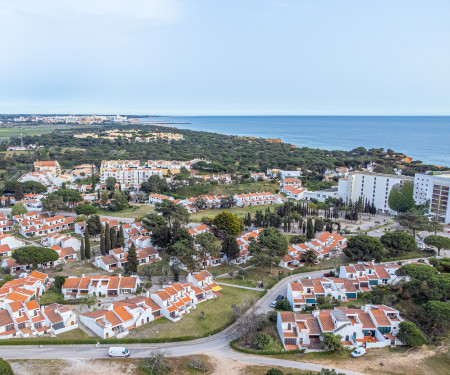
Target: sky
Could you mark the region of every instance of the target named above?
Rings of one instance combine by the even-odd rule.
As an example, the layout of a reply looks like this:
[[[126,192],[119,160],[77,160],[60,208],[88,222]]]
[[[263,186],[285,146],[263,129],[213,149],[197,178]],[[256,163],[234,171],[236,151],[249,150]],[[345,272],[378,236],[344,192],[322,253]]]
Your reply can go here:
[[[0,0],[0,113],[76,113],[182,115],[450,115],[450,0],[114,0]]]

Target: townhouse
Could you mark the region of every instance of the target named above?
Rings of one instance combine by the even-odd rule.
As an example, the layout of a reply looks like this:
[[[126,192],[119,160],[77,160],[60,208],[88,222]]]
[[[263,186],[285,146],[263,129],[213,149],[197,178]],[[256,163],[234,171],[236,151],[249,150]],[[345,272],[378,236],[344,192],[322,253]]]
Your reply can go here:
[[[139,327],[156,319],[161,316],[161,308],[157,303],[148,297],[138,297],[117,302],[107,305],[107,307],[91,312],[87,312],[80,315],[80,321],[84,324],[96,334],[103,339],[114,338],[122,338],[129,334],[129,330]]]
[[[0,205],[3,207],[8,207],[14,205],[16,202],[14,197],[12,196],[1,196],[0,199]]]
[[[343,307],[336,307],[332,310],[316,310],[309,314],[301,314],[297,312],[278,311],[277,316],[277,329],[285,349],[287,350],[311,348],[318,349],[324,333],[332,333],[341,337],[341,342],[348,347],[354,347],[363,346],[367,348],[382,347],[402,344],[396,337],[399,329],[399,324],[403,321],[398,311],[385,305],[366,305],[358,309],[351,309]]]
[[[317,298],[329,296],[340,301],[345,301],[357,299],[357,289],[353,284],[351,280],[343,278],[323,277],[325,278],[307,279],[300,279],[288,284],[287,289],[287,299],[290,303],[294,311],[304,311],[308,307],[313,307],[317,305]]]
[[[10,249],[14,249],[19,248],[25,246],[25,242],[22,240],[12,235],[8,234],[0,234],[0,245],[8,245]]]
[[[36,212],[33,212],[14,216],[14,221],[18,223],[19,227],[19,233],[24,236],[27,237],[43,236],[69,229],[72,225],[74,221],[74,217],[66,217],[59,215],[52,217],[47,218],[43,216]]]
[[[149,204],[154,205],[157,203],[161,203],[165,200],[169,200],[173,201],[175,199],[172,197],[160,194],[153,193],[149,195]]]
[[[107,276],[103,275],[93,276],[88,276],[82,275],[82,277],[69,276],[66,280],[62,288],[64,299],[73,299],[91,296],[99,296],[116,297],[125,294],[135,294],[141,283],[139,276],[124,277],[120,275],[118,276]]]
[[[28,302],[17,301],[6,304],[0,312],[0,339],[21,338],[36,336],[40,336],[46,333],[50,333],[55,335],[78,328],[77,320],[77,316],[69,307],[58,304],[52,304],[45,307],[39,305],[36,299]]]
[[[4,245],[0,245],[0,257],[7,257],[11,256],[11,250],[9,246],[10,245],[5,244]]]
[[[111,272],[123,267],[127,260],[128,253],[123,250],[119,248],[109,250],[108,255],[104,256],[96,256],[94,262],[94,266],[101,268],[106,271]],[[162,260],[158,252],[155,248],[151,247],[144,247],[136,250],[137,254],[137,260],[139,264],[147,264],[155,262]]]
[[[76,251],[71,247],[64,247],[62,248],[58,245],[54,245],[49,248],[53,250],[58,253],[59,259],[54,262],[49,262],[49,265],[52,266],[60,264],[64,264],[68,262],[69,261],[76,260],[78,259]]]
[[[192,227],[188,229],[189,234],[195,238],[198,234],[209,232],[212,232],[212,228],[209,226],[205,224],[198,224],[200,225],[192,226]]]
[[[359,292],[366,292],[372,290],[373,287],[379,285],[385,285],[394,284],[404,279],[404,277],[396,275],[396,271],[402,266],[396,264],[382,265],[378,265],[374,261],[370,262],[359,262],[356,264],[350,264],[347,266],[340,266],[339,271],[339,278],[350,279]]]
[[[4,304],[16,301],[27,302],[33,299],[39,300],[39,298],[49,285],[49,277],[45,274],[37,271],[33,271],[25,277],[20,278],[8,281],[0,288],[0,309],[4,308]]]
[[[285,186],[281,189],[281,193],[285,193],[288,198],[298,200],[304,199],[307,189],[298,186],[294,186],[289,185]]]
[[[317,234],[315,239],[309,242],[298,244],[290,245],[287,254],[281,258],[279,265],[281,267],[290,269],[294,269],[301,266],[301,254],[309,250],[315,252],[318,260],[332,257],[340,255],[346,246],[347,240],[346,238],[336,233],[331,233],[326,231],[319,234]]]
[[[62,248],[70,247],[77,251],[79,250],[81,246],[81,242],[78,238],[63,234],[59,233],[54,233],[50,234],[46,237],[42,239],[41,238],[41,242],[42,246],[47,247],[58,245]]]
[[[286,199],[281,195],[274,194],[269,192],[258,192],[260,193],[239,194],[235,194],[233,197],[237,206],[241,207],[245,207],[257,205],[282,204]]]
[[[231,264],[241,264],[247,262],[252,257],[248,247],[251,240],[257,240],[262,229],[258,228],[253,231],[248,232],[237,238],[237,241],[240,251],[239,255],[234,259],[230,259]],[[224,254],[224,260],[226,257]]]
[[[279,186],[280,184],[280,187],[292,186],[301,187],[302,185],[302,180],[295,178],[290,177],[292,178],[287,178],[280,181]]]

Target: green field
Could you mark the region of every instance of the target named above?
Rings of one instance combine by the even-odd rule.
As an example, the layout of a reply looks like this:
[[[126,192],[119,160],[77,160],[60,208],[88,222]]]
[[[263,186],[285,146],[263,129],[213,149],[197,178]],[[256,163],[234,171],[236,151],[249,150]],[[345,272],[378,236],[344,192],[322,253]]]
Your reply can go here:
[[[35,126],[29,126],[4,128],[0,128],[0,139],[6,139],[12,137],[20,137],[21,132],[25,136],[32,136],[46,134],[51,133],[55,130],[60,129],[69,129],[72,127],[65,125],[52,125],[54,126],[46,125],[37,125]]]
[[[174,323],[165,318],[158,319],[152,323],[150,323],[136,329],[130,330],[129,338],[146,338],[148,337],[167,338],[188,336],[195,337],[201,337],[208,334],[212,331],[222,328],[232,322],[232,304],[238,305],[247,300],[260,298],[261,292],[232,287],[223,286],[221,291],[222,295],[216,298],[198,304],[196,309],[192,309],[189,314],[184,314],[181,320]],[[206,314],[204,319],[201,312]]]
[[[265,211],[269,206],[272,212],[273,211],[277,205],[259,205],[261,206],[243,207],[234,207],[230,209],[212,209],[202,210],[192,214],[190,217],[192,222],[201,222],[201,217],[213,217],[222,211],[229,211],[238,216],[238,218],[243,219],[245,215],[249,212],[254,215],[257,210]]]

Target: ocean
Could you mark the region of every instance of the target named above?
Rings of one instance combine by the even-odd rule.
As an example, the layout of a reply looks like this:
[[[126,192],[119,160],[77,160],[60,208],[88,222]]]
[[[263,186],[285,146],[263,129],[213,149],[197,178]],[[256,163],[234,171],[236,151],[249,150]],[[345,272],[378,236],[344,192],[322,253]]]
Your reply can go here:
[[[251,136],[265,138],[279,138],[283,141],[301,147],[318,148],[330,150],[350,150],[360,146],[367,148],[382,148],[404,153],[416,160],[435,165],[450,166],[450,117],[446,116],[439,117],[375,116],[191,116],[187,117],[171,117],[141,118],[140,122],[153,123],[162,123],[184,129],[198,130],[232,135]]]

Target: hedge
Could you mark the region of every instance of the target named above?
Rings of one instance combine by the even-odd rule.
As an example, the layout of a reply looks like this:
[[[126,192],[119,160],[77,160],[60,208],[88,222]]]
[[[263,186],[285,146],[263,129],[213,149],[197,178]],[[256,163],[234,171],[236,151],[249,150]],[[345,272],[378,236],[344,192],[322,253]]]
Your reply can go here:
[[[253,349],[243,348],[237,345],[237,342],[241,339],[239,338],[230,342],[230,346],[235,350],[244,353],[248,354],[267,355],[277,355],[296,354],[300,354],[305,352],[305,349],[287,350],[280,351],[276,350],[259,350]]]

